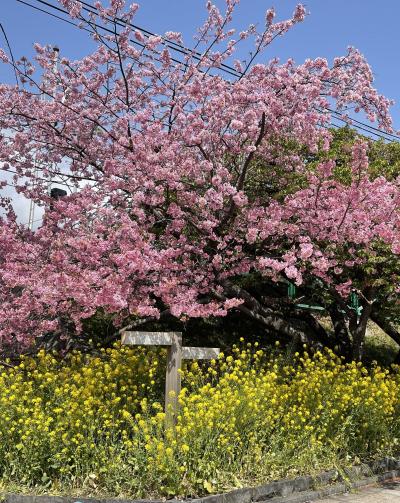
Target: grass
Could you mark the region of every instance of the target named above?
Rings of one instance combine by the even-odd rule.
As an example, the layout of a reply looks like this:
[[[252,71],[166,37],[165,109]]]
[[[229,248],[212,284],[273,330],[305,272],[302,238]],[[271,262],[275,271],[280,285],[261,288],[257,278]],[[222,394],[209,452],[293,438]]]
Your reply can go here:
[[[400,346],[383,331],[373,322],[369,321],[367,329],[365,345],[365,361],[369,364],[375,361],[384,366],[388,366],[393,363],[400,349]]]

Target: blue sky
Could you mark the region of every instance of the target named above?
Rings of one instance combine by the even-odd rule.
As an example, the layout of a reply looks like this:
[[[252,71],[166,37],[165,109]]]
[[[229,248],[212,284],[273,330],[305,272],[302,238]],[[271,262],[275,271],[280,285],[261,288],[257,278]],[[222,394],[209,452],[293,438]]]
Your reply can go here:
[[[363,52],[372,66],[376,79],[375,84],[379,91],[397,102],[392,110],[396,129],[400,129],[400,88],[398,84],[400,75],[399,55],[400,43],[399,27],[400,11],[400,0],[385,0],[379,3],[372,0],[308,0],[305,4],[310,14],[302,24],[296,26],[290,33],[274,42],[267,53],[263,56],[264,60],[277,56],[284,60],[291,56],[299,63],[305,59],[320,56],[330,59],[344,53],[348,45],[353,45]],[[16,57],[32,54],[32,45],[35,41],[59,45],[64,55],[72,59],[79,58],[90,51],[91,43],[86,33],[19,3],[15,0],[1,0],[2,6],[0,19],[8,35]],[[142,5],[136,19],[136,23],[149,30],[159,33],[169,30],[180,31],[184,34],[186,45],[191,45],[193,31],[203,22],[205,14],[204,0],[137,0]],[[242,0],[236,15],[234,26],[241,28],[252,22],[262,22],[265,10],[272,5],[276,8],[278,18],[286,18],[292,11],[298,0]],[[0,81],[9,80],[13,77],[4,67],[0,67]],[[243,57],[249,48],[244,47],[239,55]],[[0,45],[4,48],[4,40],[0,35]],[[217,5],[223,5],[223,0],[216,0]],[[36,0],[26,0],[37,5]],[[56,4],[56,0],[49,1]]]

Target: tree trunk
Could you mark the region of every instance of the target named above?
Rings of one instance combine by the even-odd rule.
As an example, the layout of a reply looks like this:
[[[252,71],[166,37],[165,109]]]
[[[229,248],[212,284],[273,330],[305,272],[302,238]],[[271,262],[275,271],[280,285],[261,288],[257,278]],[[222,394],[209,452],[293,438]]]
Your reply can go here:
[[[365,339],[367,324],[369,318],[372,310],[372,304],[373,288],[366,288],[362,295],[362,308],[361,315],[358,317],[356,312],[352,311],[349,317],[349,328],[352,338],[352,358],[357,361],[361,361],[363,356],[364,351]]]
[[[364,353],[365,337],[368,318],[359,321],[361,322],[356,323],[354,327],[350,329],[352,336],[352,358],[357,361],[361,361]]]
[[[352,342],[349,333],[348,326],[347,326],[345,313],[341,311],[339,305],[336,303],[332,303],[334,304],[329,305],[327,309],[331,318],[332,323],[334,331],[334,347],[337,348],[337,352],[342,355],[347,359],[350,359],[352,351]]]
[[[224,294],[213,293],[214,296],[220,300],[225,300],[231,297],[241,298],[245,302],[237,307],[239,311],[257,321],[267,329],[280,335],[289,340],[296,341],[320,348],[329,344],[329,337],[326,331],[310,313],[306,312],[302,312],[300,316],[298,312],[293,312],[284,314],[264,305],[246,290],[228,281],[223,282]]]

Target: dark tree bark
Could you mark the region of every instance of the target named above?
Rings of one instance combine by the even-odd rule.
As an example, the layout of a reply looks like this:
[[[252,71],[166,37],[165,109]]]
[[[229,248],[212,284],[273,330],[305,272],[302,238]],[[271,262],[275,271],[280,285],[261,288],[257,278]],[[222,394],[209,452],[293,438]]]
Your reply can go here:
[[[363,356],[364,350],[366,330],[368,321],[372,312],[373,302],[372,300],[374,291],[371,287],[367,287],[361,294],[361,303],[362,309],[360,317],[354,310],[349,310],[349,329],[352,339],[352,357],[354,360],[361,361]]]
[[[284,338],[316,347],[331,346],[331,341],[326,331],[310,313],[304,311],[300,312],[288,304],[285,314],[276,310],[276,306],[270,307],[263,304],[246,290],[227,281],[223,284],[224,294],[219,294],[214,291],[214,296],[220,300],[225,300],[232,297],[241,298],[245,302],[237,307],[239,311],[257,321],[267,329],[274,332]]]
[[[335,342],[334,345],[338,347],[338,352],[342,355],[348,360],[351,356],[351,352],[352,342],[349,333],[348,327],[346,321],[346,316],[337,303],[331,303],[327,308],[333,325]]]

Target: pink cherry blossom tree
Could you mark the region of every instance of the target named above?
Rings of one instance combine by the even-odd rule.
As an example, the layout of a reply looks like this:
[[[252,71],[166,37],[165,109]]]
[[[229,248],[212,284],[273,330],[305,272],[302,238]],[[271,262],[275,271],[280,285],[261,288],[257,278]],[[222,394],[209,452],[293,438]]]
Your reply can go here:
[[[362,143],[354,147],[351,184],[342,184],[332,176],[332,163],[324,163],[311,172],[291,144],[313,153],[330,148],[330,109],[362,111],[382,128],[391,132],[390,102],[374,89],[371,70],[362,55],[353,47],[330,64],[324,59],[308,60],[298,66],[295,62],[263,61],[262,54],[275,38],[284,34],[307,15],[304,7],[299,4],[290,20],[276,22],[274,10],[268,10],[261,30],[252,25],[237,34],[231,27],[237,0],[227,0],[224,14],[207,1],[207,19],[196,35],[194,49],[185,51],[178,61],[171,46],[183,43],[180,33],[167,32],[164,36],[148,36],[132,26],[138,5],[126,6],[124,0],[111,0],[108,8],[96,1],[96,13],[87,14],[78,0],[61,0],[61,4],[92,33],[98,49],[78,62],[61,58],[56,67],[53,48],[36,45],[36,61],[21,60],[14,65],[20,85],[0,85],[1,169],[14,172],[13,183],[17,190],[45,209],[42,225],[33,233],[17,222],[12,202],[2,197],[3,211],[0,222],[0,339],[4,345],[26,346],[46,332],[61,334],[79,333],[83,321],[100,309],[112,314],[117,328],[169,315],[178,318],[222,316],[234,308],[269,329],[291,337],[312,335],[323,339],[324,330],[308,312],[288,320],[267,302],[240,286],[238,279],[254,271],[269,281],[291,281],[300,286],[319,279],[342,306],[353,284],[352,268],[362,265],[378,243],[383,243],[394,257],[399,253],[399,182],[369,178],[367,153]],[[306,186],[281,200],[251,191],[252,176],[260,171],[277,186],[284,190],[290,173],[301,173],[307,180]],[[360,346],[374,296],[371,284],[357,286],[365,306],[361,321],[353,318],[351,332],[355,346]],[[68,170],[68,180],[77,190],[54,202],[47,188],[55,175]],[[239,43],[252,40],[255,47],[248,61],[234,61],[237,78],[223,74],[224,65],[233,60]],[[1,60],[12,65],[4,51],[0,53]],[[281,173],[277,180],[275,166]]]
[[[366,143],[358,141],[353,145],[350,179],[347,184],[338,182],[334,175],[334,161],[328,161],[318,165],[317,172],[309,175],[307,188],[299,191],[286,199],[284,206],[292,211],[291,219],[296,227],[296,232],[301,238],[295,264],[305,274],[318,279],[331,296],[331,316],[338,324],[337,329],[344,330],[346,317],[349,322],[348,329],[351,335],[352,353],[357,358],[361,358],[367,322],[378,299],[397,292],[399,287],[399,277],[393,265],[398,262],[400,229],[400,195],[398,181],[389,181],[384,176],[370,177]],[[348,304],[349,294],[353,291],[358,295],[360,314]]]

